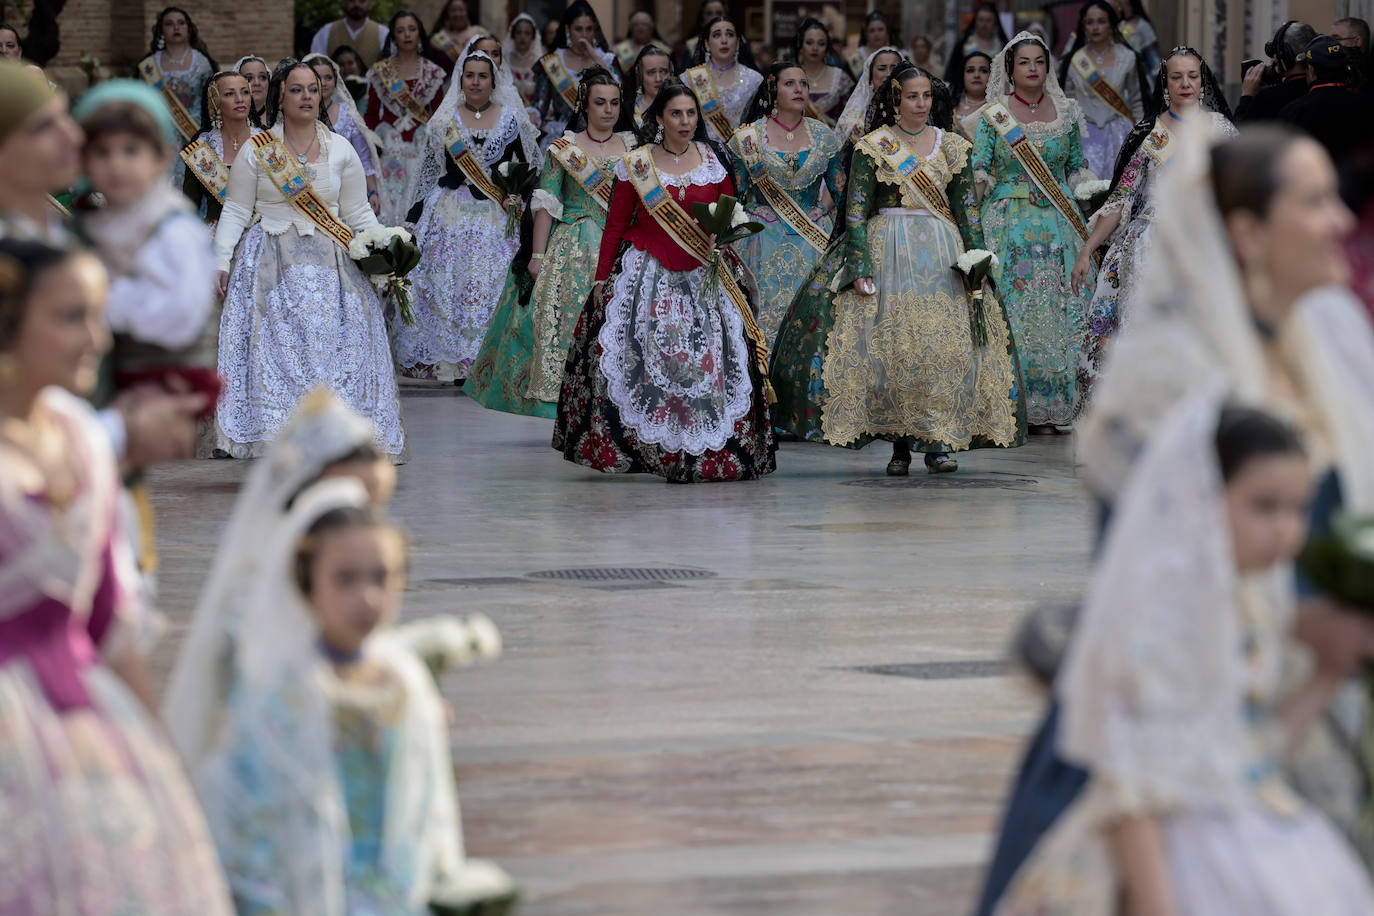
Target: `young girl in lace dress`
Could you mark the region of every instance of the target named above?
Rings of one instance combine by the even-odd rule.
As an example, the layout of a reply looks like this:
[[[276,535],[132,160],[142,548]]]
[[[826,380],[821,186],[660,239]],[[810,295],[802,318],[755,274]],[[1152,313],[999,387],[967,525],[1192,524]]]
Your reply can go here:
[[[1249,408],[1219,408],[1220,394],[1214,387],[1173,408],[1147,450],[1123,495],[1056,689],[1064,709],[1060,753],[1092,771],[1088,787],[1022,867],[997,910],[997,914],[1096,914],[1122,912],[1192,916],[1235,912],[1273,916],[1370,913],[1374,903],[1368,877],[1336,831],[1293,792],[1278,764],[1351,673],[1320,662],[1305,684],[1281,699],[1278,692],[1281,657],[1294,614],[1287,566],[1305,538],[1312,475],[1296,432],[1268,414]]]

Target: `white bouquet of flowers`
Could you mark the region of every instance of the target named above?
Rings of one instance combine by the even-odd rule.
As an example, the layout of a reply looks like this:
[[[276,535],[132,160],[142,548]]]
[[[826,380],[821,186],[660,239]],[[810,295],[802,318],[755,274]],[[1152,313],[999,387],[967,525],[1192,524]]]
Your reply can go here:
[[[538,180],[537,170],[525,163],[516,161],[506,161],[497,166],[492,176],[494,182],[504,195],[503,206],[506,216],[505,238],[509,239],[514,238],[523,207],[523,196],[537,184]]]
[[[967,251],[958,258],[953,268],[965,276],[970,293],[970,326],[972,341],[975,346],[981,347],[987,345],[987,332],[983,313],[984,283],[991,280],[992,273],[999,267],[999,261],[993,252],[983,249],[973,249]]]
[[[703,290],[712,295],[718,283],[721,263],[720,248],[763,231],[763,223],[751,220],[744,208],[734,196],[722,195],[717,202],[709,204],[698,202],[691,203],[692,214],[706,233],[715,237],[712,259],[708,262]]]
[[[420,252],[410,232],[404,228],[376,226],[354,235],[347,252],[363,272],[373,277],[384,277],[383,288],[390,290],[396,300],[399,317],[404,324],[413,326],[414,320],[409,293],[410,285],[407,275],[419,264]]]
[[[402,643],[424,661],[437,683],[442,675],[451,668],[468,667],[478,662],[494,659],[502,653],[502,641],[499,631],[489,618],[481,614],[474,614],[464,620],[452,615],[440,615],[397,626],[394,633]]]
[[[1106,201],[1111,189],[1111,182],[1106,180],[1091,180],[1080,182],[1074,189],[1075,196],[1085,214],[1091,215]]]

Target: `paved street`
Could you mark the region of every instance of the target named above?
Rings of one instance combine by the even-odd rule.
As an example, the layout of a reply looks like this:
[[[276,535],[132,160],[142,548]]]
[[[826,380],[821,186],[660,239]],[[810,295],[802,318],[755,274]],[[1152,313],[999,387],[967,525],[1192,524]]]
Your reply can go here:
[[[412,531],[413,579],[403,615],[483,611],[503,630],[507,654],[492,666],[452,673],[446,682],[469,853],[499,860],[524,887],[527,916],[600,916],[783,913],[793,916],[900,916],[967,913],[1009,772],[1041,702],[1023,679],[1001,664],[1019,613],[1038,603],[1073,596],[1083,585],[1091,506],[1074,479],[1071,437],[1035,438],[1021,451],[962,454],[959,474],[937,477],[885,478],[886,445],[852,452],[811,444],[784,444],[776,474],[758,483],[668,486],[655,477],[607,478],[562,461],[549,447],[550,422],[487,412],[451,389],[404,392],[413,459],[401,472],[394,515]],[[159,516],[164,608],[174,625],[155,662],[164,677],[247,465],[215,460],[162,469],[151,478]]]

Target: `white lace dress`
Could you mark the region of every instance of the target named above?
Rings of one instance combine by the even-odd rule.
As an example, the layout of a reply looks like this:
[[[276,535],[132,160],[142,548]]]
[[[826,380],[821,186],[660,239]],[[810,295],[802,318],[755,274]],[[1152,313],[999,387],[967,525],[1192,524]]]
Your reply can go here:
[[[253,145],[242,149],[231,172],[229,190],[214,244],[219,269],[231,272],[221,320],[218,365],[224,384],[217,410],[218,447],[236,457],[258,457],[305,394],[322,384],[374,423],[378,449],[396,458],[405,453],[405,436],[381,303],[370,282],[339,245],[289,204],[260,164]],[[320,127],[320,157],[302,170],[322,201],[356,232],[379,225],[367,202],[362,165],[348,139]],[[247,229],[255,211],[261,221]]]
[[[447,173],[425,197],[418,213],[414,210],[406,217],[415,223],[415,237],[423,255],[413,275],[415,325],[395,324],[396,363],[409,375],[423,374],[424,378],[443,381],[465,378],[480,348],[500,296],[505,277],[519,246],[519,237],[505,239],[506,215],[497,203],[474,189],[458,167],[446,156]],[[472,131],[455,118],[466,143],[488,174],[500,162],[525,158],[521,146],[518,120],[524,112],[504,107],[489,130]],[[443,131],[448,126],[435,124],[432,128]]]

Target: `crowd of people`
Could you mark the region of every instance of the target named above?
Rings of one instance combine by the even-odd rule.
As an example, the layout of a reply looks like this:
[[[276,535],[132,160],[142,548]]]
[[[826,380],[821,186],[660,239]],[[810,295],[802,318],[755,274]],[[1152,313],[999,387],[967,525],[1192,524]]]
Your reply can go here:
[[[1158,913],[1374,913],[1374,776],[1363,753],[1367,697],[1350,679],[1374,653],[1374,623],[1290,573],[1306,532],[1374,509],[1374,336],[1357,292],[1374,291],[1374,125],[1368,25],[1283,23],[1231,109],[1204,55],[1186,46],[1165,50],[1136,0],[1088,0],[1064,43],[1038,25],[1008,37],[994,5],[976,8],[940,74],[940,41],[903,42],[880,12],[869,15],[854,51],[820,19],[805,19],[785,53],[754,43],[722,0],[703,2],[696,35],[674,49],[641,11],[613,45],[585,0],[544,26],[524,13],[492,36],[452,0],[429,27],[409,10],[374,23],[369,0],[348,0],[302,58],[217,65],[186,9],[163,9],[135,77],[98,83],[69,104],[36,66],[0,60],[0,685],[0,820],[36,841],[0,867],[0,911],[50,912],[65,893],[121,912],[356,913],[507,907],[515,891],[499,867],[465,858],[442,704],[422,659],[457,641],[461,659],[496,651],[491,624],[471,619],[444,638],[394,627],[404,578],[404,540],[384,512],[408,448],[399,384],[458,384],[481,407],[553,420],[551,443],[567,460],[604,473],[653,473],[672,483],[753,480],[775,471],[780,441],[892,446],[887,475],[957,472],[957,453],[1071,432],[1101,519],[1088,593],[1066,626],[1033,615],[1026,632],[1066,631],[1044,674],[1053,698],[1013,789],[979,913]],[[255,459],[161,707],[143,662],[156,631],[156,543],[143,470],[187,456]],[[409,295],[359,265],[378,237],[418,246]],[[19,32],[0,24],[0,56],[23,57]]]

